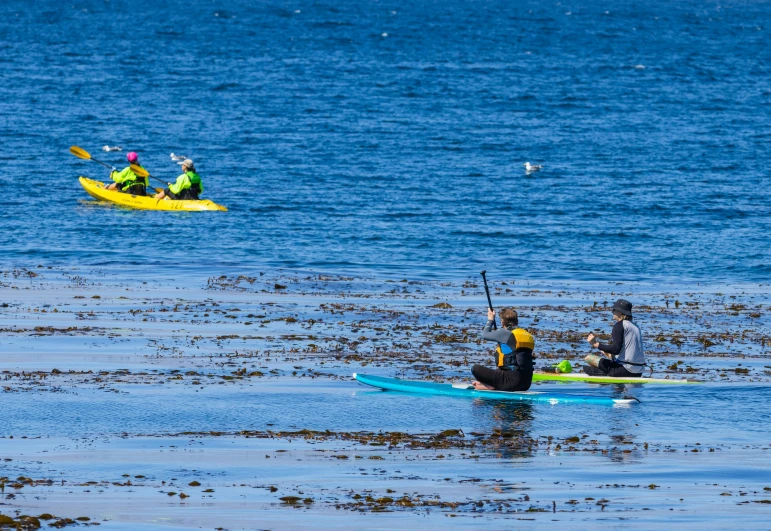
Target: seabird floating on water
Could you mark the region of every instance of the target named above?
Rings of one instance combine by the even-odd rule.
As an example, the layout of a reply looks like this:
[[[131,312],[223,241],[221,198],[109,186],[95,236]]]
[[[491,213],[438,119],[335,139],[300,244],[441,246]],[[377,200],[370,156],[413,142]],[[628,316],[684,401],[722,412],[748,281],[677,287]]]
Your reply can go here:
[[[173,152],[170,154],[171,160],[176,161],[182,161],[186,159],[187,157],[183,155],[177,155]]]
[[[541,165],[531,165],[529,161],[524,163],[525,170],[528,175],[535,172],[539,171],[544,167]]]
[[[106,152],[119,151],[120,151],[123,149],[119,146],[110,146],[106,145],[102,147],[102,150]]]

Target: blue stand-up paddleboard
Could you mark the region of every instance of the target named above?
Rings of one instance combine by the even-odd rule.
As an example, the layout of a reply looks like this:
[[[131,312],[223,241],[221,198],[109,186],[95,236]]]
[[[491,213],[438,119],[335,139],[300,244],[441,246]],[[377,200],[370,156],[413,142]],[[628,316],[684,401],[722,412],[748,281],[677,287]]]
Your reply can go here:
[[[389,390],[420,394],[493,399],[498,400],[508,400],[532,403],[563,404],[570,403],[576,403],[602,405],[625,406],[638,403],[638,399],[630,398],[617,399],[608,397],[586,396],[533,391],[519,392],[489,391],[476,390],[472,386],[464,384],[443,384],[421,381],[407,380],[354,373],[352,377],[361,383],[385,390]]]

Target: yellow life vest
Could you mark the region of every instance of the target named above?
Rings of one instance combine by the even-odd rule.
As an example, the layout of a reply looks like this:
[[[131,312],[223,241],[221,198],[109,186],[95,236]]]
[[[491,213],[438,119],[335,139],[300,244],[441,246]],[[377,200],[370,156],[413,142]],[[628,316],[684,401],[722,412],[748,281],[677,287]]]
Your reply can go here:
[[[515,339],[515,347],[512,351],[508,344],[500,344],[496,349],[496,363],[499,368],[506,367],[519,366],[516,353],[525,351],[529,354],[532,354],[534,347],[534,337],[528,332],[521,328],[516,328],[511,332]]]

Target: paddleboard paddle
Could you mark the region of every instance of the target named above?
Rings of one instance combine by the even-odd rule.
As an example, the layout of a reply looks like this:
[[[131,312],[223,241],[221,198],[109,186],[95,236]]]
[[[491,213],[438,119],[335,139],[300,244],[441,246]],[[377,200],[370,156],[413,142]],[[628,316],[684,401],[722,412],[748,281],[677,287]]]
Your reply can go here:
[[[490,293],[486,277],[486,269],[480,272],[484,282],[485,290],[488,302],[488,306],[491,311],[493,308],[491,300]],[[495,317],[493,317],[492,329],[496,331],[497,327],[495,320]]]

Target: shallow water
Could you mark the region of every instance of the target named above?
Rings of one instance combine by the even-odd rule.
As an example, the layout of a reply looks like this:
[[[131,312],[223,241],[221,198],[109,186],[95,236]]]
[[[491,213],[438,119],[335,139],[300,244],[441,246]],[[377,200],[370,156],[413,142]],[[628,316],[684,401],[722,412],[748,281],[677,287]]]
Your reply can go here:
[[[109,529],[168,529],[204,526],[251,530],[257,510],[265,528],[343,527],[406,528],[445,525],[476,527],[520,524],[539,529],[560,521],[572,526],[647,528],[674,523],[683,528],[763,527],[770,493],[766,401],[771,373],[765,350],[769,332],[761,287],[714,286],[690,292],[655,291],[654,286],[534,282],[506,294],[508,283],[494,282],[498,300],[518,307],[537,338],[539,368],[566,357],[577,366],[588,348],[580,343],[583,331],[609,329],[605,292],[636,299],[655,377],[702,380],[701,385],[610,385],[536,383],[535,391],[640,399],[641,403],[625,408],[586,405],[517,404],[378,391],[350,380],[353,372],[445,381],[468,381],[471,363],[490,363],[487,348],[476,342],[484,300],[480,287],[469,282],[383,282],[375,279],[285,275],[199,280],[201,286],[158,290],[151,285],[123,282],[89,272],[41,268],[2,276],[6,306],[1,306],[3,418],[0,449],[5,477],[31,477],[38,484],[6,489],[5,512],[53,513],[60,517],[88,516]],[[295,506],[281,502],[286,495],[312,500]]]
[[[198,388],[190,385],[146,386],[111,386],[111,390],[61,388],[61,392],[8,394],[3,400],[9,411],[4,417],[9,434],[48,437],[130,433],[143,434],[207,431],[237,432],[242,430],[291,429],[350,431],[379,431],[439,432],[449,429],[486,432],[526,420],[520,428],[528,432],[566,437],[579,433],[622,433],[636,441],[683,447],[699,443],[715,447],[739,445],[765,446],[769,414],[762,411],[769,385],[707,384],[699,386],[620,386],[577,384],[568,385],[539,383],[533,389],[538,391],[613,397],[632,396],[641,400],[641,405],[628,408],[591,407],[584,405],[514,405],[496,401],[424,396],[374,390],[352,381],[307,383],[290,379],[228,388],[213,386]],[[737,419],[756,419],[746,425]],[[672,418],[677,418],[676,431],[672,425]]]

